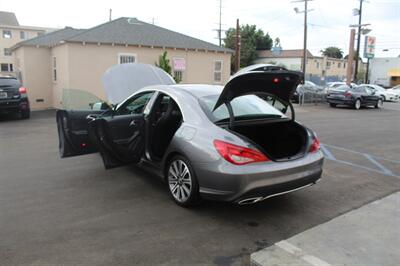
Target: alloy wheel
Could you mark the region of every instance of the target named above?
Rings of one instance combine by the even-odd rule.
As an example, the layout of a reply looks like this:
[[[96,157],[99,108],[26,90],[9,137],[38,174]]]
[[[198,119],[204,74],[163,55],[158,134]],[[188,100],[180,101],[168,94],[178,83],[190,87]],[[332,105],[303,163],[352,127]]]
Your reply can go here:
[[[192,191],[192,179],[190,171],[188,165],[183,161],[178,159],[173,161],[170,165],[168,172],[168,183],[170,191],[173,196],[177,201],[182,203],[186,202],[191,195]]]
[[[381,108],[383,106],[383,102],[380,98],[377,103],[377,108]]]
[[[361,105],[361,102],[358,98],[355,103],[355,109],[358,109],[356,110],[360,109]]]

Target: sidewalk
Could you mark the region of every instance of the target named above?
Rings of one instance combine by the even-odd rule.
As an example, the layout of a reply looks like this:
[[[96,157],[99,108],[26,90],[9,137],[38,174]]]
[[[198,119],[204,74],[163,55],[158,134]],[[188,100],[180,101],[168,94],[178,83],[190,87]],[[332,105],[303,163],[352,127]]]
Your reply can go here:
[[[325,223],[317,226],[292,237],[286,240],[281,241],[270,247],[251,254],[251,261],[252,265],[311,265],[315,266],[340,265],[400,265],[400,191],[384,198],[368,204]]]

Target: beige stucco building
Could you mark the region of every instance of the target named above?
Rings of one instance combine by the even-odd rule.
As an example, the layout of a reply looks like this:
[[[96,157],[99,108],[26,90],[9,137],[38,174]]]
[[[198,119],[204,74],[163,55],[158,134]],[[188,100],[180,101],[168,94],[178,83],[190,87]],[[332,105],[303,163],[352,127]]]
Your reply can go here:
[[[32,109],[58,108],[62,107],[62,95],[64,89],[77,89],[87,91],[105,100],[105,95],[102,82],[102,76],[107,69],[116,64],[135,62],[155,64],[165,50],[173,71],[172,75],[181,79],[181,83],[191,83],[224,84],[230,77],[230,63],[232,51],[200,40],[131,18],[120,18],[87,30],[67,28],[44,35],[18,44],[13,47],[13,54],[17,62],[16,69],[20,74],[23,84],[27,87]]]
[[[322,81],[329,77],[331,78],[333,77],[339,80],[343,80],[346,78],[347,64],[347,60],[327,57],[315,56],[311,54],[308,50],[307,53],[306,78],[315,77],[319,78]],[[264,50],[258,52],[258,57],[255,63],[268,63],[272,62],[279,65],[282,65],[291,70],[296,70],[300,71],[302,63],[303,51],[302,49],[297,49],[295,50],[282,50],[279,54],[275,54],[271,51]]]
[[[0,11],[0,30],[1,34],[0,39],[0,73],[3,75],[14,75],[16,72],[15,68],[16,64],[15,58],[12,54],[11,46],[12,47],[19,42],[33,38],[41,35],[54,29],[40,27],[27,26],[23,26],[19,25],[18,21],[14,13],[8,12]]]

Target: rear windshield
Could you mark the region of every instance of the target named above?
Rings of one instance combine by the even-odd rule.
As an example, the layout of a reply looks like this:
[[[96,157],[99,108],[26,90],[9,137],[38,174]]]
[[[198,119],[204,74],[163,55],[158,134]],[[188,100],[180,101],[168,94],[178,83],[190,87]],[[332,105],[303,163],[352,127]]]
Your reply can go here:
[[[17,79],[9,78],[0,78],[0,87],[20,87],[21,85],[21,84]]]
[[[279,106],[275,103],[274,107],[268,102],[262,98],[256,95],[246,95],[235,98],[231,102],[231,104],[235,118],[235,120],[246,120],[250,119],[271,118],[285,118],[286,116],[280,111],[275,108],[280,108],[285,106]],[[212,122],[218,122],[229,121],[229,113],[227,108],[225,104],[224,104],[219,107],[213,112],[213,109],[220,95],[210,95],[212,96],[201,97],[199,100],[201,107]]]

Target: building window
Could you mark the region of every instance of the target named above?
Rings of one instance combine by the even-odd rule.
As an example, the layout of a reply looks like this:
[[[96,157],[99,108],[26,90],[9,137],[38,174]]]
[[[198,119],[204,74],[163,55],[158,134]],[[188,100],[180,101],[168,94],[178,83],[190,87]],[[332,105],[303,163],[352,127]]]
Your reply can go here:
[[[222,73],[223,61],[221,60],[217,60],[215,61],[214,62],[214,82],[218,82],[218,83],[222,82]]]
[[[183,76],[183,72],[179,70],[175,70],[174,73],[174,77],[175,81],[179,83],[181,80],[182,82]]]
[[[20,39],[26,39],[26,32],[22,31],[20,31]]]
[[[54,82],[57,81],[57,68],[56,68],[57,66],[56,57],[53,57],[53,80]]]
[[[329,69],[330,69],[331,63],[332,62],[327,61],[326,64],[326,68]]]
[[[346,68],[346,63],[343,63],[343,68]]]
[[[10,48],[4,48],[4,55],[7,56],[11,56],[12,54],[12,52]]]
[[[338,68],[342,67],[341,66],[341,63],[339,61],[338,63]]]
[[[133,63],[134,63],[138,60],[136,60],[137,55],[135,54],[124,54],[120,53],[119,55],[118,53],[118,64]]]
[[[320,63],[318,62],[316,62],[316,68],[319,69],[320,65]]]
[[[3,63],[1,63],[0,66],[2,72],[12,72],[13,70],[13,64]]]
[[[3,38],[9,39],[12,38],[12,34],[10,30],[3,30]]]

